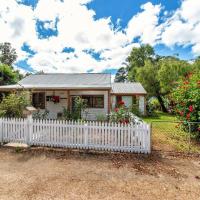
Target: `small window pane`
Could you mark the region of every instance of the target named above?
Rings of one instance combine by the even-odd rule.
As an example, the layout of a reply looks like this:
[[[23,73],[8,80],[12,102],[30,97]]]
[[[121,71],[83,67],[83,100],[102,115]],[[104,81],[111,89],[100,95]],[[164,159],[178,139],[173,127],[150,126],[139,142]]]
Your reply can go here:
[[[86,100],[87,104],[87,107],[90,108],[104,108],[104,97],[103,95],[99,96],[93,96],[95,95],[89,96],[84,96],[86,95],[82,96],[82,98]]]

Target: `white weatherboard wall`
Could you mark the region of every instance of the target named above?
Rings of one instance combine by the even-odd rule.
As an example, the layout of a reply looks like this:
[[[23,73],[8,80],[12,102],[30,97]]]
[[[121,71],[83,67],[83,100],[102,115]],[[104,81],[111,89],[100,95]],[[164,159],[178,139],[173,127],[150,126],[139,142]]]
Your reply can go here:
[[[46,91],[46,96],[58,96],[60,97],[60,101],[59,103],[55,103],[51,101],[46,101],[46,108],[49,112],[49,116],[48,117],[52,119],[56,119],[58,113],[62,113],[63,112],[63,108],[67,108],[67,91]]]
[[[145,100],[144,96],[139,96],[139,108],[140,112],[144,115],[145,113]]]
[[[87,108],[85,112],[85,113],[82,114],[84,118],[85,116],[87,120],[96,120],[98,115],[104,115],[106,118],[106,116],[108,113],[108,91],[70,91],[70,96],[87,95],[104,95],[104,108]]]
[[[65,90],[61,91],[46,91],[45,94],[45,109],[49,111],[48,118],[51,119],[56,119],[58,113],[62,113],[63,112],[63,108],[67,108],[67,91]],[[60,101],[59,103],[55,103],[51,101],[46,101],[46,97],[49,96],[58,96],[60,97]],[[41,113],[45,111],[45,110],[40,109],[42,110],[40,110]],[[39,90],[38,92],[40,92]],[[43,92],[42,90],[41,92]]]

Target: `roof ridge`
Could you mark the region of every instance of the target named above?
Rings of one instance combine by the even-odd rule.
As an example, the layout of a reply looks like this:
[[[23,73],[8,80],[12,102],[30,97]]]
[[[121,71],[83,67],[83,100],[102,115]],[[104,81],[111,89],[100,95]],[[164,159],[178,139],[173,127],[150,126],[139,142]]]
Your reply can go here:
[[[104,75],[102,74],[111,75],[111,73],[43,73],[41,74],[29,74],[32,75],[76,75],[85,74],[92,75],[97,74],[101,74]]]
[[[114,82],[111,84],[132,84],[139,83],[142,84],[139,82]]]

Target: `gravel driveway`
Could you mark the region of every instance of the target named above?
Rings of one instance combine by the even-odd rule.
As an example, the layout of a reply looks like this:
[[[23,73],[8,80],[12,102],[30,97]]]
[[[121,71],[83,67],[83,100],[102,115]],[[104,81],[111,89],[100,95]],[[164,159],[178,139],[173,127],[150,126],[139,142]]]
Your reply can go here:
[[[51,150],[47,148],[16,149],[4,147],[0,149],[0,200],[19,199],[60,199],[113,199],[126,199],[137,200],[142,199],[146,200],[165,199],[195,200],[200,199],[200,157],[196,156],[189,156],[180,154],[154,153],[150,156],[130,154],[85,152],[55,149]]]

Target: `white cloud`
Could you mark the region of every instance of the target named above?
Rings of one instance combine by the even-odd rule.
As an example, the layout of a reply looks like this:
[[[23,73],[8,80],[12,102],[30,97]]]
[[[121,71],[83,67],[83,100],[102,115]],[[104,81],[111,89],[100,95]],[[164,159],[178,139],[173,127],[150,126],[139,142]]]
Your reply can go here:
[[[27,62],[34,69],[39,71],[42,70],[46,72],[85,72],[92,69],[95,73],[107,69],[118,68],[122,66],[131,50],[135,46],[139,46],[139,43],[132,43],[134,39],[139,37],[140,43],[149,43],[153,45],[161,42],[169,46],[173,46],[174,44],[185,45],[192,44],[194,53],[200,53],[200,1],[194,0],[184,0],[181,6],[172,16],[168,14],[170,12],[164,11],[165,18],[165,23],[159,24],[161,10],[163,9],[161,5],[154,5],[149,2],[141,6],[141,11],[132,17],[128,23],[127,28],[122,31],[120,27],[115,30],[110,17],[95,20],[95,13],[84,5],[92,0],[40,0],[34,10],[30,7],[22,4],[17,4],[15,0],[1,0],[0,13],[0,31],[0,42],[10,41],[13,47],[17,49],[18,56],[18,60],[28,58]],[[44,21],[44,28],[56,30],[55,27],[56,19],[58,19],[57,27],[58,35],[43,39],[39,39],[36,29],[36,20]],[[28,53],[20,50],[24,42],[29,45],[32,50],[37,53],[31,57],[28,57]],[[93,52],[101,52],[100,60],[95,60],[95,58],[82,50],[93,49]],[[64,47],[71,47],[75,49],[75,52],[67,53],[62,51]],[[117,25],[120,26],[121,19],[117,19]]]
[[[167,20],[167,21],[164,25],[163,33],[162,34],[161,39],[163,43],[171,47],[176,44],[181,45],[192,45],[192,49],[194,54],[199,55],[200,53],[200,5],[200,1],[194,0],[183,0],[183,1],[180,8],[175,12],[171,18]]]
[[[158,27],[159,16],[161,9],[161,5],[153,5],[153,4],[149,2],[141,6],[141,8],[143,11],[132,17],[133,18],[129,21],[128,26],[126,31],[127,33],[127,35],[130,41],[131,42],[134,38],[139,37],[142,43],[148,43],[153,45],[157,42],[156,41],[158,38],[161,31],[161,27],[159,25]]]
[[[7,0],[1,0],[0,7],[0,37],[0,42],[2,42],[9,41],[12,45],[17,50],[18,56],[22,59],[28,56],[27,55],[27,54],[21,51],[21,46],[22,46],[24,42],[28,42],[36,39],[37,35],[35,29],[35,22],[33,16],[33,12],[31,8],[26,6],[17,4],[14,0],[10,0],[6,1]]]

